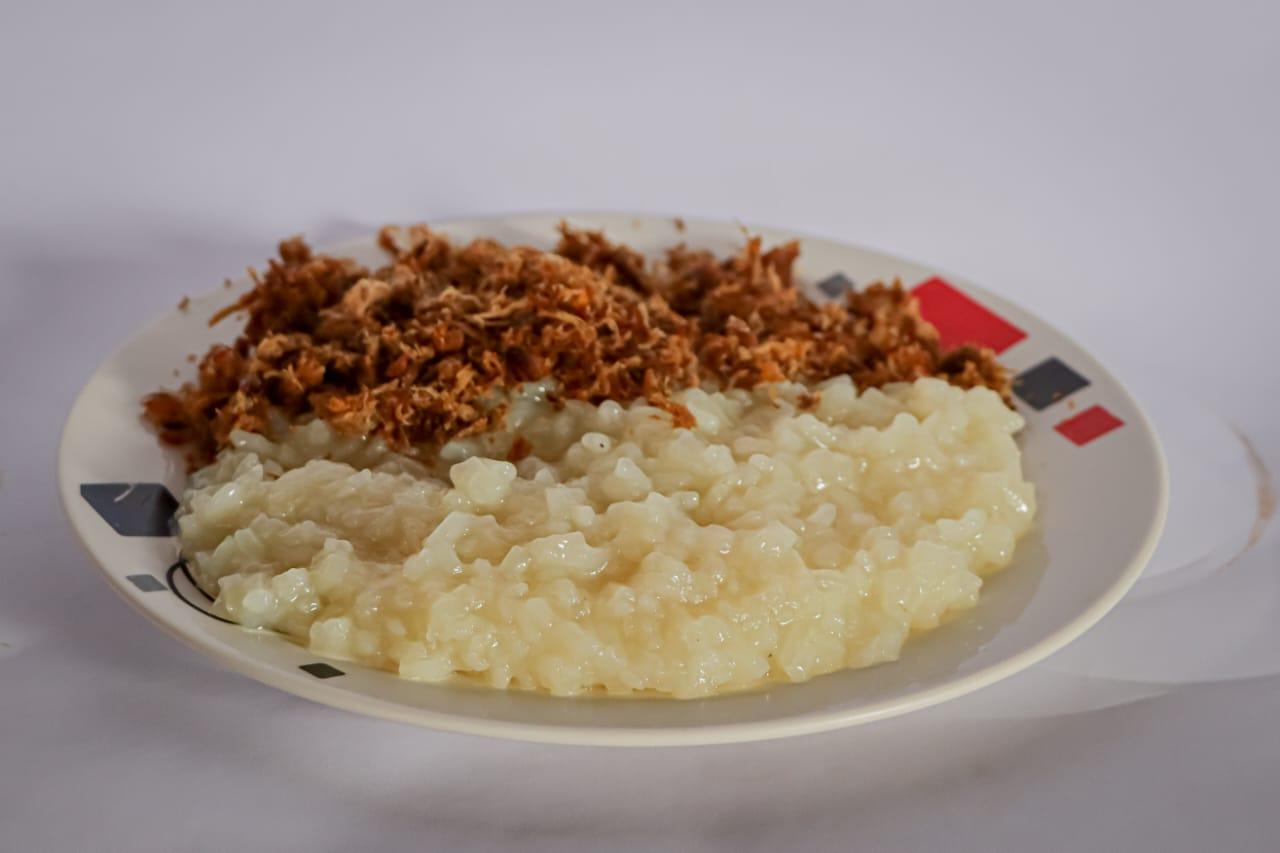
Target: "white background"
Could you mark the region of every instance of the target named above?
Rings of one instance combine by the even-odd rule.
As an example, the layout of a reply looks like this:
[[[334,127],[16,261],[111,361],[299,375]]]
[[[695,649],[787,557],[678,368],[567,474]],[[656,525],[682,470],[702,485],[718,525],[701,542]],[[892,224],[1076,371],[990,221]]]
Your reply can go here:
[[[1280,298],[1272,247],[1280,236],[1280,5],[1269,3],[666,4],[7,3],[0,7],[0,698],[0,850],[778,850],[782,849],[1273,851],[1280,831],[1280,559],[1275,529],[1230,565],[1253,520],[1254,480],[1228,422],[1248,436],[1272,470],[1280,468],[1280,384],[1275,355]],[[953,704],[860,729],[752,746],[638,751],[530,746],[422,731],[325,709],[229,674],[165,638],[115,599],[74,542],[53,495],[56,436],[75,393],[99,361],[147,319],[265,258],[278,238],[301,231],[320,243],[358,236],[385,222],[564,208],[627,209],[755,220],[846,239],[951,269],[1019,302],[1091,347],[1151,408],[1170,454],[1175,502],[1168,539],[1135,592],[1094,632],[1027,674]]]

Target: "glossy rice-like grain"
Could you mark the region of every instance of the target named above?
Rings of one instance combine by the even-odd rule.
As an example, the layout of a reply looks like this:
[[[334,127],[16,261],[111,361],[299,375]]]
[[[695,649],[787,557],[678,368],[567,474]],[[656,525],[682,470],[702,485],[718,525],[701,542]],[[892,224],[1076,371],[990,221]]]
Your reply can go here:
[[[648,692],[690,698],[893,660],[911,633],[933,629],[950,613],[976,605],[984,576],[1007,566],[1035,511],[1034,489],[1024,478],[1014,437],[1023,420],[988,389],[961,389],[932,378],[860,393],[842,376],[811,389],[792,384],[724,392],[686,390],[675,397],[698,419],[694,429],[674,429],[667,413],[644,404],[570,402],[556,410],[534,386],[512,401],[505,432],[448,444],[431,467],[388,450],[380,441],[340,435],[318,420],[272,437],[239,432],[214,463],[193,475],[179,515],[182,546],[198,582],[217,599],[217,611],[246,626],[279,630],[322,655],[355,660],[429,683],[460,678],[501,688],[537,689],[559,695]],[[517,433],[532,445],[532,454],[512,464],[504,453]],[[819,402],[807,411],[799,404],[810,389],[820,392]]]

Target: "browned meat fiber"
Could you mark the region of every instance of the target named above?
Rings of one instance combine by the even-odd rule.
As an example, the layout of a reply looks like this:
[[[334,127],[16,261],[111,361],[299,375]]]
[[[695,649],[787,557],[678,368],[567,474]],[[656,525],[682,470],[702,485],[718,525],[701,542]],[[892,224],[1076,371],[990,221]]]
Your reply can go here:
[[[591,401],[643,399],[669,413],[677,426],[692,425],[691,413],[670,398],[676,390],[703,383],[744,388],[785,380],[810,383],[847,373],[860,388],[936,375],[964,387],[987,386],[1008,397],[1009,377],[990,351],[968,347],[942,352],[935,329],[920,318],[914,298],[899,285],[876,284],[848,293],[843,301],[819,305],[805,296],[792,274],[800,245],[793,241],[765,250],[756,236],[728,259],[678,244],[656,263],[598,233],[561,226],[561,242],[550,252],[480,240],[460,247],[425,226],[382,229],[380,242],[392,261],[374,272],[345,259],[315,254],[299,237],[286,240],[247,294],[212,317],[211,324],[240,311],[248,314],[245,329],[232,346],[214,346],[201,360],[197,379],[178,390],[153,393],[144,400],[145,417],[168,443],[189,447],[193,465],[209,460],[236,429],[262,431],[273,408],[294,420],[317,415],[346,432],[379,435],[396,448],[427,447],[503,424],[503,392],[535,379],[555,378],[560,398]]]

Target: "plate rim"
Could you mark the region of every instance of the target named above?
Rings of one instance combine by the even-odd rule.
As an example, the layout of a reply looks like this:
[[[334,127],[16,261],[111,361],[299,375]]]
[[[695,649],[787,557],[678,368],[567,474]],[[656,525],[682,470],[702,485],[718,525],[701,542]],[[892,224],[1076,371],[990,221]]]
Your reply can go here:
[[[178,308],[165,311],[137,328],[97,364],[69,406],[59,438],[56,469],[61,507],[77,540],[110,587],[133,608],[167,634],[231,670],[259,682],[318,703],[354,713],[441,731],[547,744],[636,747],[709,745],[761,741],[823,732],[906,714],[971,694],[1039,663],[1091,629],[1125,597],[1150,561],[1165,526],[1169,502],[1169,475],[1165,452],[1150,417],[1125,385],[1086,348],[1053,324],[997,294],[933,265],[832,236],[735,218],[666,215],[636,210],[517,211],[442,219],[426,223],[439,228],[474,226],[528,219],[612,218],[675,222],[714,227],[734,226],[752,231],[785,232],[800,240],[820,240],[910,266],[924,266],[995,307],[1013,307],[1091,358],[1092,368],[1113,386],[1138,417],[1127,425],[1139,429],[1154,453],[1156,480],[1155,511],[1138,551],[1102,595],[1056,631],[1027,648],[973,672],[908,695],[851,708],[812,712],[773,720],[659,728],[562,726],[482,718],[414,708],[314,680],[305,680],[226,645],[209,634],[185,632],[142,604],[109,569],[71,509],[80,496],[69,474],[69,432],[87,393],[113,361],[138,337],[170,319]],[[347,247],[374,239],[377,232],[336,242],[320,251],[341,253]],[[212,288],[197,298],[217,293]]]

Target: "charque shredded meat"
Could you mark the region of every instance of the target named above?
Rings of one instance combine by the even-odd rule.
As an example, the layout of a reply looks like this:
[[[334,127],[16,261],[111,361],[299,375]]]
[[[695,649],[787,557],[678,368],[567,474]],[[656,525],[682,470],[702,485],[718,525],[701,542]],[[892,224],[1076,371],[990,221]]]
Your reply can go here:
[[[193,465],[207,461],[236,429],[264,431],[273,409],[290,419],[318,416],[347,432],[380,435],[394,447],[430,446],[502,425],[504,392],[528,381],[554,378],[560,399],[632,401],[641,398],[671,414],[676,426],[692,426],[693,416],[671,398],[673,392],[702,382],[742,388],[786,379],[810,383],[846,373],[862,388],[936,375],[965,387],[987,386],[1008,397],[1009,378],[990,351],[966,347],[941,353],[935,329],[920,318],[914,298],[899,285],[876,284],[848,294],[843,301],[817,304],[800,291],[792,273],[800,245],[790,242],[765,250],[757,236],[726,260],[679,244],[656,264],[599,233],[562,228],[562,238],[552,253],[480,240],[459,247],[425,226],[382,229],[380,242],[393,261],[375,272],[344,259],[314,254],[299,237],[287,240],[248,293],[213,316],[211,324],[237,312],[248,312],[245,330],[232,346],[215,346],[201,359],[197,381],[146,397],[143,411],[165,442],[189,446]]]

